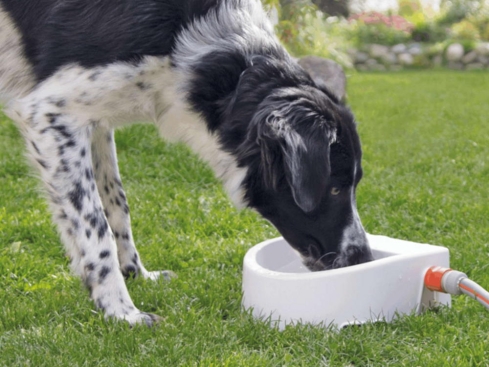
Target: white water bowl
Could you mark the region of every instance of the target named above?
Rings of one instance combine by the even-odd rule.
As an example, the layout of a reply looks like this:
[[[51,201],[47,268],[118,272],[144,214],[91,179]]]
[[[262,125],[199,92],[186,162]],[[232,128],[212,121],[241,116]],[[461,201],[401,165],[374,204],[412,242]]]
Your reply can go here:
[[[375,261],[339,269],[317,272],[311,272],[303,266],[299,254],[289,246],[282,237],[265,241],[255,246],[248,251],[244,259],[243,280],[243,308],[252,310],[252,314],[256,317],[270,320],[272,324],[282,328],[291,323],[303,323],[333,325],[341,328],[348,325],[380,321],[390,322],[398,315],[419,313],[430,307],[442,305],[451,306],[451,295],[426,290],[423,284],[424,274],[428,268],[435,265],[449,268],[449,253],[448,248],[417,243],[375,235],[367,235]]]

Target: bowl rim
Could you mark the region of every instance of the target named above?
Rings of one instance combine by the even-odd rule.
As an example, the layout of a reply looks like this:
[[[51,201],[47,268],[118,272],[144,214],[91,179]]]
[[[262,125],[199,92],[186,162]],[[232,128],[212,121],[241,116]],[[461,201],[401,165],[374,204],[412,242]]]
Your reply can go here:
[[[259,264],[257,260],[258,253],[266,247],[280,241],[285,241],[283,237],[276,237],[261,242],[249,249],[245,255],[243,262],[243,270],[251,271],[260,276],[268,278],[273,278],[279,280],[309,280],[322,279],[339,276],[349,273],[357,273],[366,272],[385,264],[402,262],[409,258],[410,259],[427,256],[426,254],[431,253],[448,252],[448,249],[444,247],[412,242],[403,240],[399,240],[384,236],[374,235],[368,234],[369,239],[381,238],[409,243],[410,244],[419,246],[423,251],[404,252],[399,252],[377,260],[347,267],[322,271],[301,273],[282,272],[266,268]],[[375,249],[375,245],[370,247]]]

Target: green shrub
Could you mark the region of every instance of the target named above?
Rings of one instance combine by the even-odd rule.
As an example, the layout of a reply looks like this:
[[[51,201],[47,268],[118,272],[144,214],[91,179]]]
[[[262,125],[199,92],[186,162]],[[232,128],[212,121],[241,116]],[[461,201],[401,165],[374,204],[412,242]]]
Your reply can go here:
[[[480,34],[478,28],[468,20],[466,19],[454,24],[451,28],[451,33],[454,39],[463,40],[470,40],[474,41],[480,39]]]
[[[489,2],[487,6],[487,7],[481,9],[481,11],[474,15],[466,19],[471,22],[478,30],[480,35],[480,39],[487,41],[489,40]]]
[[[447,25],[451,25],[460,22],[471,15],[477,14],[485,5],[484,4],[485,0],[451,0],[449,1],[442,1],[442,14],[438,21],[441,24]]]
[[[484,26],[481,32],[481,39],[485,41],[489,41],[489,24],[488,24]]]
[[[397,30],[384,24],[365,24],[361,22],[357,22],[357,24],[352,28],[351,35],[357,45],[358,46],[375,43],[391,46],[400,43],[406,42],[410,40],[410,34],[406,32]]]
[[[350,26],[346,20],[335,17],[328,17],[323,13],[309,0],[297,0],[278,8],[280,16],[279,24],[276,27],[277,33],[285,47],[296,57],[300,57],[308,55],[314,55],[331,59],[337,62],[347,68],[353,67],[351,59],[346,51],[353,46],[349,38],[348,30]]]
[[[411,34],[412,41],[421,42],[434,43],[443,41],[443,40],[447,39],[448,35],[447,27],[444,26],[433,21],[424,21],[416,24]]]
[[[347,52],[353,45],[349,38],[348,30],[349,26],[347,22],[334,17],[326,18],[322,12],[317,11],[301,13],[299,19],[287,20],[280,21],[277,27],[279,35],[284,45],[294,56],[299,57],[310,55],[314,55],[331,59],[349,69],[353,66],[350,58]]]

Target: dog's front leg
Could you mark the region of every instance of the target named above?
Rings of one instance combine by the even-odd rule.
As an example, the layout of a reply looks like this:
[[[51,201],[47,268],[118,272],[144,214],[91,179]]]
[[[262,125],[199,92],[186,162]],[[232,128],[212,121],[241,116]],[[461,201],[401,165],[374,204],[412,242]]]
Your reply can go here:
[[[48,98],[41,92],[28,96],[11,107],[8,113],[20,126],[25,138],[30,155],[39,170],[48,192],[53,215],[68,253],[72,260],[72,266],[75,272],[82,277],[97,307],[103,311],[107,317],[126,320],[132,324],[140,323],[153,324],[159,317],[139,311],[135,306],[128,293],[119,265],[116,242],[105,215],[95,180],[92,166],[91,141],[94,129],[104,123],[90,116],[71,112],[62,100],[56,101]]]
[[[155,280],[161,277],[169,279],[175,275],[170,271],[155,271],[151,272],[147,271],[143,265],[135,246],[131,228],[131,223],[128,204],[121,180],[118,167],[113,130],[99,124],[95,129],[93,133],[92,146],[92,156],[95,178],[102,201],[105,214],[114,235],[118,249],[118,256],[122,273],[127,277],[133,274],[137,276],[140,275],[147,279]]]

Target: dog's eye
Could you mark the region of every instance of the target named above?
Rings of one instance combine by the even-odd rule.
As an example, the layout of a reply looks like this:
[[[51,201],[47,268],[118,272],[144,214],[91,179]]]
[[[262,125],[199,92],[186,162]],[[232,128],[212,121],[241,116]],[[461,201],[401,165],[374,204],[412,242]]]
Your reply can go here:
[[[331,194],[333,195],[337,195],[341,192],[340,191],[338,188],[334,187],[331,189]]]

